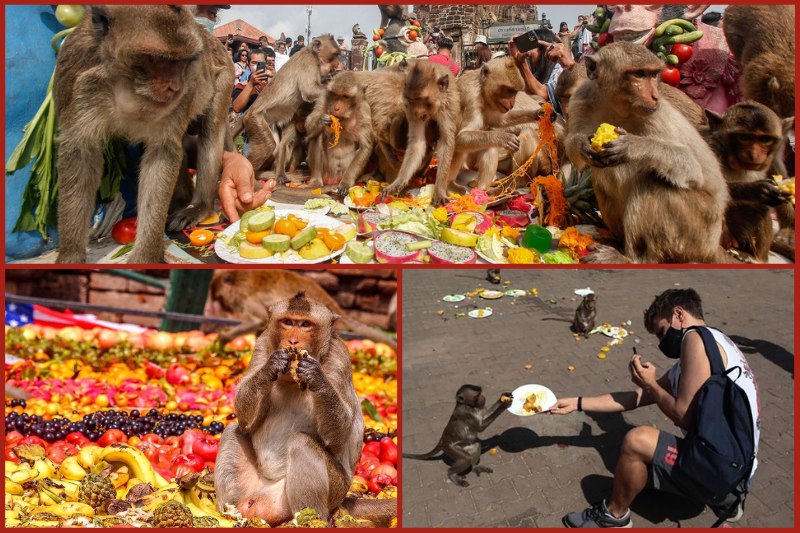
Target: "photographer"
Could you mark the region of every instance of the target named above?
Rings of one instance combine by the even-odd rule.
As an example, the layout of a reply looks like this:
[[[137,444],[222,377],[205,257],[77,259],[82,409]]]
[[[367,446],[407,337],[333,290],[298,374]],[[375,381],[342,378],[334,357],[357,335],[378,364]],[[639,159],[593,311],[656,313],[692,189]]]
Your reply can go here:
[[[270,49],[255,49],[250,53],[249,70],[245,71],[235,88],[232,95],[232,105],[233,111],[240,113],[246,111],[252,104],[258,95],[268,84],[275,73],[275,52]]]
[[[554,35],[552,40],[537,39],[536,44],[531,50],[524,52],[520,51],[517,41],[520,37],[526,38],[531,32],[522,36],[514,36],[509,42],[509,54],[514,60],[525,82],[527,93],[541,97],[550,102],[557,113],[563,114],[558,100],[555,94],[556,83],[562,71],[576,64],[569,50],[562,42],[556,42]],[[533,32],[533,39],[539,36]]]

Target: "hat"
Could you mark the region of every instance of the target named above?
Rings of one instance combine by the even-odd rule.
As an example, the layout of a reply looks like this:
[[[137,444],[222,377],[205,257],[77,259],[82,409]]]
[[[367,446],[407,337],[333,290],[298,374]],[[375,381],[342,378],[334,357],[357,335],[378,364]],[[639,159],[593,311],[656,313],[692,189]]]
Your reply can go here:
[[[497,58],[506,56],[508,54],[504,51],[497,51],[492,54],[491,59],[495,59]]]
[[[338,40],[342,40],[343,42],[344,38],[343,36],[339,36],[335,39],[338,41]]]
[[[486,36],[482,35],[477,35],[474,41],[474,44],[483,44],[488,46],[488,42]]]

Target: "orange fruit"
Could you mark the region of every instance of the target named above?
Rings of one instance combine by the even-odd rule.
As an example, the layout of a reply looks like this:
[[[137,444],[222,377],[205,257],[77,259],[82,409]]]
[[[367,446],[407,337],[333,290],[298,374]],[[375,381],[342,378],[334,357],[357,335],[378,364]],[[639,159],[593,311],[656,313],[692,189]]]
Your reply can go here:
[[[274,233],[279,234],[287,235],[293,237],[298,233],[298,229],[291,221],[284,219],[279,219],[275,224],[273,228]]]
[[[308,221],[300,218],[293,214],[289,214],[287,218],[289,221],[293,223],[298,230],[304,229],[308,225]]]
[[[328,233],[323,235],[322,239],[324,243],[330,250],[335,251],[340,249],[344,246],[345,242],[345,238],[341,234],[335,233]]]
[[[251,231],[246,232],[246,240],[253,244],[262,244],[263,238],[271,233],[268,229],[264,231],[255,232]]]
[[[204,246],[211,243],[215,239],[215,235],[212,231],[204,229],[197,229],[189,234],[189,239],[191,243],[195,246]]]

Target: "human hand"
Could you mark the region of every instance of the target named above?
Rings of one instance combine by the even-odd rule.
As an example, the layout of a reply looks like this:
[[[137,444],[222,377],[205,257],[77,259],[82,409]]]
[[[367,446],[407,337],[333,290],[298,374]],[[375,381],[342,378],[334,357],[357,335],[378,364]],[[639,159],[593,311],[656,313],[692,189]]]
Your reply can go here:
[[[571,413],[577,409],[577,397],[570,397],[572,398],[557,399],[556,404],[549,411],[550,414],[554,414],[563,415]]]
[[[634,354],[631,359],[629,366],[631,374],[631,378],[634,384],[643,389],[651,389],[656,383],[656,369],[654,365],[648,362],[643,362],[640,354]]]
[[[276,186],[275,180],[270,179],[260,191],[255,192],[255,174],[252,166],[248,160],[240,154],[232,152],[225,152],[223,159],[223,166],[218,191],[223,210],[227,218],[232,222],[239,220],[239,213],[254,209],[264,204],[270,197]]]

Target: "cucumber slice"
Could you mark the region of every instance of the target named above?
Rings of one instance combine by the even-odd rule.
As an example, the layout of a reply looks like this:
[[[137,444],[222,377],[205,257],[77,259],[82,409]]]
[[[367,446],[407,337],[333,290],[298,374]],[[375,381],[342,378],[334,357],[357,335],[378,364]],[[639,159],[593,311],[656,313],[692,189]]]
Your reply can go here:
[[[247,219],[248,231],[257,232],[268,230],[273,226],[275,219],[275,215],[273,211],[269,210],[270,211],[263,211],[257,212]]]
[[[374,257],[374,249],[366,244],[355,241],[351,241],[346,244],[345,251],[346,254],[354,263],[363,264],[369,263]]]
[[[262,244],[265,249],[280,253],[287,251],[290,247],[290,242],[291,238],[289,236],[280,234],[266,235],[262,240]]]
[[[245,241],[239,244],[239,255],[244,258],[249,259],[262,259],[270,257],[274,254],[274,252],[263,247],[263,246]]]
[[[240,222],[240,231],[245,232],[249,231],[249,219],[259,211],[254,210],[245,212],[241,215]]]
[[[297,251],[316,237],[316,229],[311,226],[307,226],[293,237],[290,242],[291,248]]]
[[[430,240],[421,240],[423,241],[412,242],[406,244],[406,248],[410,251],[418,251],[423,249],[427,249],[431,247],[432,243]]]

